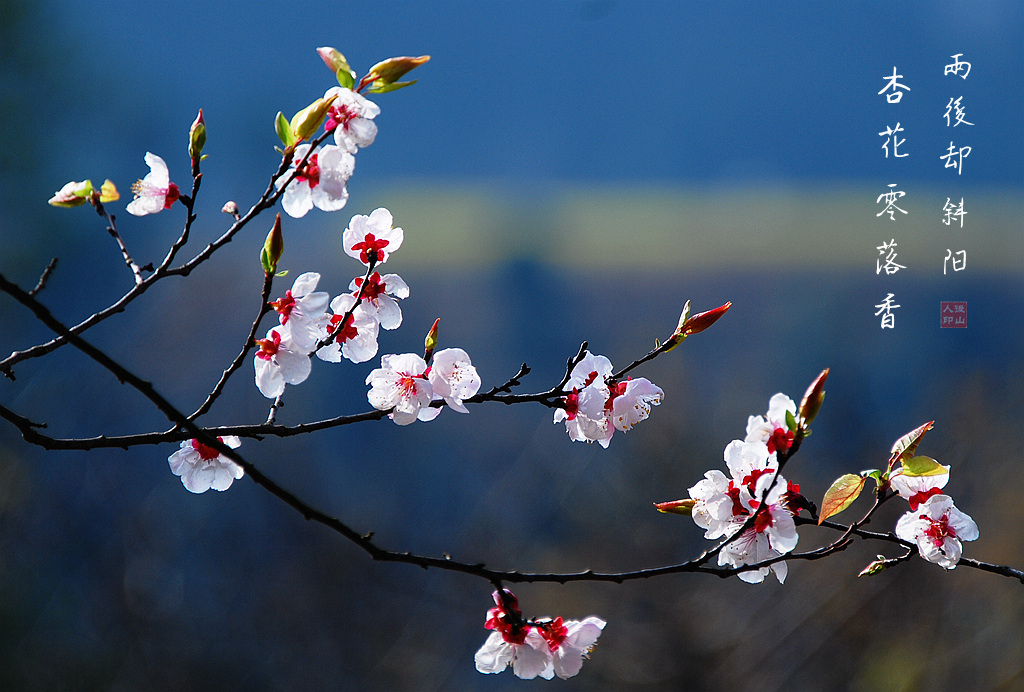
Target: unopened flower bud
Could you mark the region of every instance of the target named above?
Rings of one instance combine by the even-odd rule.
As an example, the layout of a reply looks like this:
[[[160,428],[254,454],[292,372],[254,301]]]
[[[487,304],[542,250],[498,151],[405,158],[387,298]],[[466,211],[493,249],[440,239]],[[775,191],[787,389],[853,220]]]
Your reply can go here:
[[[667,346],[666,352],[671,350],[677,346],[690,335],[704,331],[717,321],[731,306],[731,301],[717,308],[694,315],[690,315],[690,301],[687,301],[682,312],[676,329],[672,335],[666,342]]]
[[[345,57],[339,51],[332,47],[318,47],[316,50],[328,68],[334,73],[341,69],[348,69],[349,65]]]
[[[660,512],[665,513],[673,513],[688,516],[692,516],[692,510],[697,500],[689,499],[683,499],[679,500],[666,502],[654,503],[655,508]]]
[[[731,306],[731,302],[727,302],[726,304],[714,309],[693,315],[686,320],[682,327],[681,331],[687,335],[695,334],[703,331],[711,326],[728,311]]]
[[[336,75],[340,86],[350,89],[355,85],[356,73],[352,70],[345,57],[338,51],[331,47],[321,47],[316,50],[329,69]]]
[[[233,201],[229,201],[224,204],[221,210],[223,212],[231,215],[237,217],[239,213],[238,205]]]
[[[266,274],[273,274],[276,270],[277,264],[283,252],[283,238],[280,213],[277,213],[273,227],[267,237],[260,257],[262,266]]]
[[[194,165],[199,159],[206,142],[206,128],[202,110],[200,109],[197,117],[190,129],[189,136],[189,143],[188,152]]]
[[[423,356],[424,361],[429,363],[438,342],[438,331],[440,318],[437,318],[425,338],[424,342],[425,346],[424,357]]]
[[[885,570],[888,566],[888,561],[882,555],[878,555],[876,560],[870,563],[857,575],[858,577],[865,576],[873,576]]]
[[[825,368],[817,377],[807,390],[798,409],[798,415],[802,420],[804,425],[809,424],[816,416],[820,410],[825,396],[824,385],[826,379],[829,373],[829,368]]]
[[[397,80],[413,69],[429,61],[430,55],[415,57],[404,56],[391,58],[380,62],[370,68],[369,72],[360,80],[359,89],[371,84],[369,91],[378,93],[395,90],[413,84],[416,80],[405,82],[398,82]]]
[[[48,200],[48,204],[54,206],[67,208],[79,206],[88,202],[93,191],[93,187],[90,180],[78,182],[72,181],[66,184]]]
[[[330,97],[318,99],[304,109],[295,114],[290,122],[291,129],[297,141],[302,141],[312,138],[325,119],[328,111],[336,98],[336,94]]]

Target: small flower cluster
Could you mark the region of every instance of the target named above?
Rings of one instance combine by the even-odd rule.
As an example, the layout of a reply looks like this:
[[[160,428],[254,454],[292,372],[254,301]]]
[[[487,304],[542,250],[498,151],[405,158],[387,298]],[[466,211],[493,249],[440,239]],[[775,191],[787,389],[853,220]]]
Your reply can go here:
[[[910,503],[910,510],[898,520],[895,532],[900,539],[916,544],[920,556],[948,570],[954,569],[962,554],[962,541],[973,541],[979,537],[979,529],[972,518],[955,507],[950,496],[940,493],[949,480],[949,466],[936,465],[945,472],[920,475],[911,475],[900,469],[889,478],[890,487]]]
[[[433,401],[443,401],[452,409],[461,413],[469,413],[462,401],[475,395],[481,384],[480,378],[467,353],[460,348],[448,348],[434,354],[430,365],[420,356],[410,353],[397,355],[389,354],[382,357],[381,367],[372,371],[365,381],[371,388],[367,395],[369,403],[379,410],[391,410],[390,416],[397,425],[407,425],[417,420],[424,421],[433,420],[440,412],[440,406],[430,406]]]
[[[645,378],[629,379],[620,382],[612,378],[613,368],[609,358],[587,352],[573,368],[563,390],[568,392],[554,414],[554,423],[564,422],[570,439],[574,441],[597,442],[606,449],[616,429],[625,432],[648,417],[652,406],[660,405],[665,392]]]
[[[789,397],[779,393],[771,398],[766,416],[749,416],[745,440],[733,440],[725,449],[724,456],[731,478],[718,470],[707,471],[704,479],[689,489],[693,521],[704,530],[707,539],[732,538],[718,554],[718,565],[736,568],[777,558],[792,551],[799,540],[793,518],[806,503],[797,484],[785,480],[778,472],[778,454],[787,452],[792,444],[795,431],[786,421],[795,419],[796,405]],[[784,582],[789,569],[783,560],[770,565],[737,573],[740,579],[749,583],[761,583],[769,571],[774,572],[780,583]],[[753,516],[753,520],[739,537],[734,536]]]
[[[581,670],[583,661],[594,646],[606,623],[602,618],[590,616],[581,621],[564,621],[562,617],[553,619],[544,618],[528,621],[523,619],[516,597],[508,590],[492,593],[496,606],[488,611],[485,627],[493,631],[475,655],[476,669],[482,673],[500,673],[510,664],[516,676],[523,679],[532,679],[538,676],[549,680],[556,676],[565,679],[575,676]]]
[[[310,152],[310,144],[297,144],[292,151],[289,172],[276,180],[278,190],[288,185],[282,196],[282,206],[289,215],[300,219],[314,207],[326,211],[335,211],[345,207],[349,196],[347,184],[354,172],[355,156],[359,148],[372,145],[377,133],[377,127],[373,120],[380,112],[379,106],[349,88],[339,87],[330,88],[319,102],[327,105],[324,127],[327,132],[333,132],[335,144],[322,146]]]
[[[329,362],[339,362],[344,358],[356,363],[366,362],[377,354],[379,329],[396,329],[402,323],[402,313],[397,301],[409,296],[409,286],[397,275],[374,272],[366,279],[357,276],[350,285],[351,293],[342,294],[330,300],[328,293],[315,290],[321,276],[313,271],[299,276],[285,295],[270,304],[279,315],[280,324],[269,330],[265,338],[255,341],[260,350],[255,355],[255,381],[261,393],[268,398],[276,398],[284,392],[286,384],[294,385],[305,381],[311,372],[310,356],[315,352],[319,359]],[[393,227],[393,217],[387,209],[379,208],[367,216],[355,215],[343,235],[345,251],[368,266],[380,264],[401,246],[404,236],[403,229]]]

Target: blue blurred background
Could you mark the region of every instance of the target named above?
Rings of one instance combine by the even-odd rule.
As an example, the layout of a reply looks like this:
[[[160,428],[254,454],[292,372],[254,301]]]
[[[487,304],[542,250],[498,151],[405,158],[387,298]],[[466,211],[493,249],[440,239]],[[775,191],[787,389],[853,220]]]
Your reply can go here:
[[[1022,132],[1024,7],[1014,2],[560,2],[202,3],[0,2],[0,107],[7,136],[0,154],[0,272],[30,287],[53,255],[61,262],[42,296],[60,319],[74,323],[123,295],[132,282],[101,221],[86,210],[54,210],[44,201],[67,180],[112,178],[120,187],[119,226],[137,260],[158,261],[179,231],[181,209],[138,220],[122,212],[147,150],[164,157],[179,185],[187,181],[187,129],[201,106],[210,132],[190,256],[229,226],[218,210],[230,198],[244,209],[257,199],[278,161],[272,116],[299,110],[335,83],[313,49],[325,44],[342,50],[359,73],[390,55],[432,55],[413,88],[379,96],[378,140],[359,154],[346,210],[285,221],[284,269],[321,272],[323,290],[342,293],[359,268],[339,248],[348,217],[386,205],[406,232],[406,245],[386,266],[411,284],[402,330],[381,334],[380,353],[417,351],[434,317],[441,317],[442,345],[466,348],[489,388],[530,364],[524,392],[550,388],[582,340],[621,367],[670,334],[686,298],[699,310],[734,301],[723,322],[639,371],[667,391],[652,419],[603,448],[571,443],[546,408],[485,406],[401,429],[386,421],[242,446],[246,456],[281,483],[385,545],[528,570],[625,570],[683,561],[706,547],[692,521],[655,513],[650,502],[682,497],[777,390],[798,398],[820,369],[831,366],[826,406],[787,474],[816,502],[835,476],[884,464],[892,441],[927,420],[937,420],[920,451],[954,467],[948,491],[982,528],[966,555],[1024,568],[1018,483],[1022,444]],[[165,464],[174,446],[46,454],[0,425],[0,687],[8,689],[510,689],[531,683],[474,672],[471,656],[483,641],[489,586],[462,576],[373,563],[349,543],[300,517],[245,479],[225,493],[187,494]],[[884,546],[858,544],[828,562],[792,564],[785,586],[684,575],[625,585],[521,586],[515,590],[527,615],[602,616],[610,622],[573,689],[1019,689],[1024,683],[1021,585],[962,567],[951,574],[918,560],[868,580],[854,577]],[[262,280],[258,261],[269,214],[186,280],[169,280],[89,336],[186,410],[197,406],[246,337]],[[79,355],[67,349],[17,367],[17,381],[0,383],[0,401],[66,438],[164,429],[162,416]],[[364,379],[376,362],[332,367],[317,361],[310,381],[288,390],[279,421],[289,424],[366,410]],[[261,422],[268,411],[246,365],[204,422],[209,425]],[[2,354],[50,338],[20,307],[0,299]],[[939,329],[939,301],[968,301],[968,329]],[[900,219],[878,217],[877,199],[894,182],[905,192]],[[897,240],[899,273],[873,273],[880,243]],[[879,132],[900,122],[904,159],[885,158]],[[895,66],[910,90],[897,105],[878,95]],[[951,140],[972,148],[959,176],[940,160]],[[960,96],[971,126],[946,127],[945,104]],[[942,224],[942,204],[964,198],[964,228]],[[894,293],[895,329],[882,330],[874,308]],[[957,53],[973,65],[966,81],[942,72]],[[942,274],[948,250],[967,252],[967,269]],[[873,528],[892,527],[902,508],[882,511]],[[831,538],[804,528],[800,550]]]

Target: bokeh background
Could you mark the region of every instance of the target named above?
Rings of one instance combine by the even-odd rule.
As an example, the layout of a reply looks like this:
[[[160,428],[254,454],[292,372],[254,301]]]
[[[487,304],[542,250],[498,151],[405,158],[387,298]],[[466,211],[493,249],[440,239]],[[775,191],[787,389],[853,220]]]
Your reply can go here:
[[[67,180],[113,178],[126,201],[148,150],[163,156],[180,184],[187,178],[187,129],[202,106],[210,135],[190,256],[228,227],[218,210],[228,198],[248,209],[277,163],[272,116],[297,111],[334,84],[313,48],[335,45],[359,71],[390,55],[432,55],[411,89],[380,96],[379,140],[360,153],[346,210],[285,221],[284,269],[319,272],[332,296],[344,291],[359,267],[341,252],[340,233],[351,215],[386,205],[406,232],[406,245],[387,265],[412,285],[401,330],[381,334],[380,353],[417,351],[433,318],[441,317],[442,345],[466,348],[489,388],[530,364],[524,392],[551,387],[582,340],[621,367],[670,333],[687,298],[700,310],[734,301],[723,322],[639,371],[667,391],[652,419],[603,448],[571,443],[546,408],[487,405],[402,429],[384,421],[243,446],[246,457],[305,499],[392,547],[528,570],[627,570],[687,560],[706,546],[692,521],[655,513],[650,503],[682,497],[777,390],[797,398],[821,368],[831,367],[826,405],[788,474],[816,502],[837,475],[883,465],[893,440],[927,420],[936,420],[920,451],[954,467],[948,491],[982,528],[966,555],[1024,568],[1019,487],[1024,399],[1021,85],[1024,81],[1024,11],[1017,2],[619,2],[608,0],[335,3],[6,1],[0,3],[0,106],[6,135],[0,153],[0,272],[30,287],[53,255],[61,260],[43,298],[59,318],[74,323],[123,295],[132,282],[101,222],[88,210],[50,209],[44,201]],[[188,494],[166,466],[174,446],[46,454],[0,428],[0,687],[7,689],[181,689],[500,690],[545,685],[473,670],[491,589],[476,578],[372,562],[346,541],[297,515],[244,478],[225,493]],[[887,546],[859,544],[822,563],[792,563],[786,585],[681,575],[634,583],[518,586],[526,615],[603,616],[609,623],[593,656],[568,689],[853,690],[1024,688],[1024,589],[1014,581],[962,567],[949,574],[920,559],[867,580],[854,575]],[[187,411],[200,402],[244,340],[262,280],[258,259],[270,214],[186,280],[168,280],[89,336]],[[65,437],[158,430],[167,424],[146,402],[69,348],[17,367],[17,381],[0,383],[3,403]],[[374,363],[316,364],[308,382],[288,390],[279,421],[293,423],[367,410],[365,378]],[[138,260],[158,260],[180,229],[181,209],[135,220],[115,203],[123,235]],[[204,422],[213,425],[262,421],[268,412],[247,364]],[[4,354],[50,337],[14,302],[0,299]],[[939,329],[941,300],[968,301],[968,329]],[[889,222],[874,200],[896,182],[908,214]],[[884,158],[879,132],[901,122],[906,159]],[[911,90],[894,106],[877,94],[895,65]],[[874,274],[878,245],[898,241],[898,274]],[[950,139],[973,148],[960,176],[941,164]],[[965,199],[964,229],[941,224],[945,198]],[[946,128],[945,104],[960,95],[972,126]],[[882,330],[874,306],[892,292],[897,302],[895,329]],[[956,53],[973,64],[967,80],[942,75]],[[966,249],[967,270],[942,274],[945,254]],[[871,526],[892,527],[902,508],[892,502]],[[820,545],[832,536],[806,528],[799,549]]]

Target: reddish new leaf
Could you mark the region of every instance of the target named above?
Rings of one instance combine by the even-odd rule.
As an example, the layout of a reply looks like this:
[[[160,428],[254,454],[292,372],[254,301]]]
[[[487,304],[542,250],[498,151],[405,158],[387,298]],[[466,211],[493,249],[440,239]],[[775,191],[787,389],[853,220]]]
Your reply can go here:
[[[892,447],[889,467],[892,468],[896,463],[908,458],[912,457],[925,433],[932,428],[934,421],[930,421],[903,436],[896,441]]]
[[[818,521],[819,525],[828,518],[837,514],[847,508],[860,495],[867,478],[852,474],[846,474],[837,479],[826,492],[822,502],[822,510]]]

